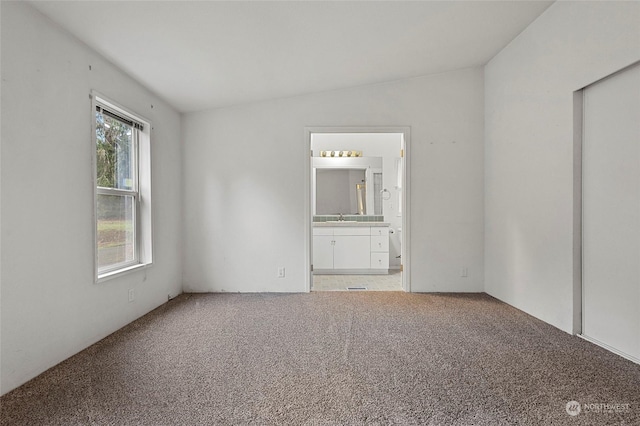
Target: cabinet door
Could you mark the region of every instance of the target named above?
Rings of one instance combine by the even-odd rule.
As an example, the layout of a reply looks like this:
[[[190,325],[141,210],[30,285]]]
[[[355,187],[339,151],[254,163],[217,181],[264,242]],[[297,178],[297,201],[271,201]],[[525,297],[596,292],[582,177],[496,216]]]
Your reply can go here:
[[[334,269],[368,269],[371,267],[370,260],[370,236],[350,235],[352,236],[334,236],[335,243],[334,248]]]
[[[333,236],[315,235],[313,238],[313,269],[333,269],[333,254],[334,249],[333,242]]]

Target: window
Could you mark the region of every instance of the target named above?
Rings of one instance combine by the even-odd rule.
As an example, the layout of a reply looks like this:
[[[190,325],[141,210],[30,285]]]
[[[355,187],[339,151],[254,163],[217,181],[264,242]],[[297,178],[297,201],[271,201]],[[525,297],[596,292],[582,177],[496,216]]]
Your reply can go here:
[[[95,115],[95,164],[96,272],[98,280],[150,263],[150,234],[146,230],[150,230],[149,146],[149,125],[137,117],[114,105],[98,97],[94,97]]]

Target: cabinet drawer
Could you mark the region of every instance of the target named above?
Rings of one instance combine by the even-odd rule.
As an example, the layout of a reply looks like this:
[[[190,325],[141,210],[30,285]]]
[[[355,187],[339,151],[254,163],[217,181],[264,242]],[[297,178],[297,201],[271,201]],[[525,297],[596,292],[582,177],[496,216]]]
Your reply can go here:
[[[371,227],[370,230],[370,235],[373,236],[387,236],[388,238],[389,233],[389,229],[388,225],[383,227]]]
[[[334,235],[338,236],[341,235],[363,235],[368,236],[370,233],[370,227],[335,227],[333,229]]]
[[[371,269],[389,269],[389,253],[383,253],[371,252]]]
[[[371,252],[388,252],[389,250],[389,240],[388,236],[371,236],[371,242],[370,246],[371,248]]]
[[[313,230],[313,234],[314,236],[318,235],[319,236],[327,236],[325,235],[332,236],[333,234],[333,229],[335,228],[329,227],[314,227]]]

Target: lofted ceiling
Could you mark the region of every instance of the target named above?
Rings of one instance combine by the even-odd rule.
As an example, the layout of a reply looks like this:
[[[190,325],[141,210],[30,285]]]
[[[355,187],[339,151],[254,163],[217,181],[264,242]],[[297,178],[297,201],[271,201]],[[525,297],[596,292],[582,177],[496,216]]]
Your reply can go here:
[[[36,1],[29,3],[170,103],[182,113],[396,80],[485,64],[545,10],[552,1],[430,1],[336,2],[154,1]]]

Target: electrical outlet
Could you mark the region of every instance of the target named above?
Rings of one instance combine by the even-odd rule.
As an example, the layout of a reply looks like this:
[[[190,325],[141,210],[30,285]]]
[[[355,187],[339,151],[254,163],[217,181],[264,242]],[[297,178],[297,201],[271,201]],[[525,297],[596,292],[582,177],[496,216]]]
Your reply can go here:
[[[129,302],[133,302],[135,300],[135,296],[134,289],[129,289],[128,294],[128,300]]]
[[[279,267],[278,269],[278,273],[277,277],[280,278],[284,278],[285,276],[285,267]]]
[[[463,277],[467,277],[468,275],[468,268],[466,267],[462,267],[461,270],[461,275],[459,276]]]

